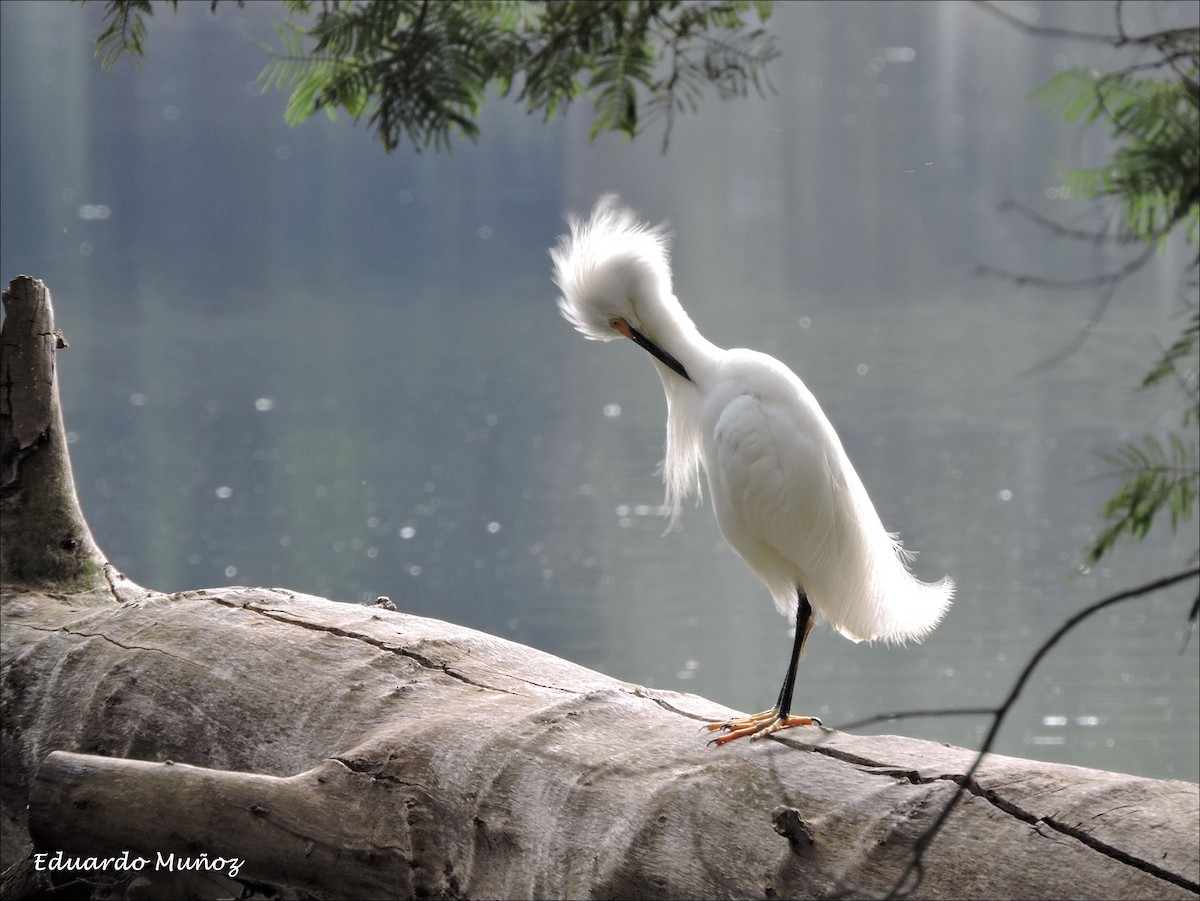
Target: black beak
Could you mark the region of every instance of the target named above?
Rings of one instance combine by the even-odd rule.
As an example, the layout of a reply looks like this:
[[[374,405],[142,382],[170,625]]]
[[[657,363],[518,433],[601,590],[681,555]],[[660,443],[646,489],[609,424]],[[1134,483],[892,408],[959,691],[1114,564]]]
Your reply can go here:
[[[663,350],[642,333],[628,324],[625,320],[620,319],[619,331],[655,357],[662,363],[686,380],[691,380],[682,364],[672,356]]]

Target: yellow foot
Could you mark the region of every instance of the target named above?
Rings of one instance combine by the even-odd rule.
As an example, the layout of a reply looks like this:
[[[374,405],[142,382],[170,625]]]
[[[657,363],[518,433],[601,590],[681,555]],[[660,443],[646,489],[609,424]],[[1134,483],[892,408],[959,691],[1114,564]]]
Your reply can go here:
[[[721,731],[726,733],[708,742],[718,746],[743,737],[750,736],[752,740],[758,740],[783,729],[798,726],[821,725],[819,718],[804,716],[781,716],[776,708],[747,717],[734,719],[725,722],[709,724],[705,728],[709,731]]]

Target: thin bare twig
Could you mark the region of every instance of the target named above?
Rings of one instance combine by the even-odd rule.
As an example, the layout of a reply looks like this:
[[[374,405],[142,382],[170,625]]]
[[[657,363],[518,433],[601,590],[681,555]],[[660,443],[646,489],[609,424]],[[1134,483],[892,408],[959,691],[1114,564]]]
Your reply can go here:
[[[1003,212],[1013,210],[1039,226],[1054,234],[1099,246],[1105,244],[1117,244],[1122,245],[1140,243],[1142,239],[1129,235],[1101,231],[1072,228],[1046,216],[1015,200],[1009,200],[998,204],[998,211]]]
[[[1096,276],[1075,280],[1065,280],[1026,275],[1020,275],[984,265],[976,267],[976,274],[1005,278],[1020,286],[1028,284],[1043,287],[1064,290],[1095,288],[1103,289],[1091,315],[1068,343],[1050,356],[1018,372],[1015,378],[1022,379],[1039,374],[1060,364],[1079,350],[1088,339],[1096,323],[1103,317],[1123,280],[1144,266],[1152,257],[1156,249],[1156,244],[1147,244],[1139,255],[1117,270]]]
[[[983,264],[978,265],[975,270],[976,274],[1003,278],[1011,281],[1019,287],[1029,285],[1066,290],[1080,290],[1103,287],[1118,283],[1141,268],[1156,253],[1157,245],[1151,242],[1145,246],[1139,255],[1114,271],[1078,279],[1058,279],[1011,272]]]
[[[845,732],[882,722],[892,722],[896,720],[912,718],[975,715],[994,715],[998,709],[994,707],[974,707],[972,708],[947,708],[924,710],[900,711],[879,714],[869,717],[834,726],[837,731]]]
[[[1114,46],[1129,42],[1128,38],[1123,35],[1116,39],[1111,35],[1077,31],[1070,29],[1039,26],[1028,23],[985,0],[974,0],[975,4],[984,11],[996,16],[1013,26],[1029,34],[1050,37],[1069,38],[1075,40],[1082,40]]]

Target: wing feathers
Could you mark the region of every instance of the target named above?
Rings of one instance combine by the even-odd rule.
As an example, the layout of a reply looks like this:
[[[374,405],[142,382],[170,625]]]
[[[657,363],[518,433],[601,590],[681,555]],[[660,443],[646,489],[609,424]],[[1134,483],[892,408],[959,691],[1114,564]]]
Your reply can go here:
[[[808,391],[793,375],[785,391],[744,390],[721,400],[711,428],[706,465],[718,521],[727,540],[765,582],[781,612],[794,617],[797,585],[803,587],[816,610],[844,635],[855,640],[918,641],[935,626],[949,604],[953,585],[947,581],[929,586],[913,577],[905,565],[906,553],[884,527],[833,430]]]

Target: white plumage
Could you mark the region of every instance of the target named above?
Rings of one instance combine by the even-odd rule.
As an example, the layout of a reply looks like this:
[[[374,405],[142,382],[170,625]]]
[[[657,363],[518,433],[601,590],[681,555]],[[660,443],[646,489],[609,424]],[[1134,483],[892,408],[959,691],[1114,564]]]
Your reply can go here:
[[[630,338],[650,352],[668,400],[667,442],[663,473],[672,522],[679,516],[682,501],[699,486],[699,469],[705,471],[716,517],[725,539],[768,587],[780,612],[798,622],[795,648],[779,703],[774,710],[719,726],[731,733],[718,742],[748,734],[760,737],[779,728],[811,722],[810,718],[788,716],[796,663],[812,623],[808,609],[850,639],[900,643],[925,637],[937,624],[952,601],[953,582],[922,583],[907,570],[910,556],[883,526],[834,429],[803,382],[782,363],[765,354],[743,349],[722,350],[703,338],[673,294],[667,236],[661,227],[649,227],[611,196],[601,197],[588,219],[569,218],[570,231],[551,251],[561,313],[582,333],[592,339]]]

